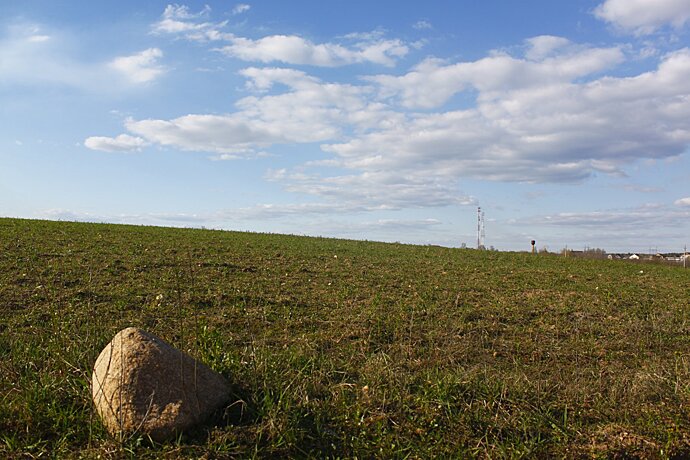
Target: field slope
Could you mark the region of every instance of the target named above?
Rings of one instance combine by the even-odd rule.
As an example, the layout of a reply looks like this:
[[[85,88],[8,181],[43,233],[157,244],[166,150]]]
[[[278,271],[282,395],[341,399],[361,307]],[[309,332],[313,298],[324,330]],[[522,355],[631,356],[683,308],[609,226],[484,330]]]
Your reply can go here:
[[[411,458],[452,457],[681,457],[690,455],[690,270],[664,266],[342,240],[215,231],[0,219],[0,457],[32,458],[38,456],[104,458],[272,457]],[[156,445],[136,435],[122,443],[108,437],[93,411],[89,397],[90,368],[99,352],[117,331],[128,325],[143,327],[199,358],[232,380],[236,402],[204,426],[168,445]]]

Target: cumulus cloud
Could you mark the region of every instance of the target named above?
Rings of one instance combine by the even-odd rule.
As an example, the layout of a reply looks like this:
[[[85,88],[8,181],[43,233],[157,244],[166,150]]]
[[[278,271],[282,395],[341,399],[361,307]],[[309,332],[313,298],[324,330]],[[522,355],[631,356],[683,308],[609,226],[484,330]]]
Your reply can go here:
[[[690,197],[687,197],[676,200],[674,203],[675,205],[685,207],[690,207]]]
[[[133,55],[117,57],[110,62],[109,66],[123,75],[130,81],[134,83],[146,83],[151,81],[162,75],[165,71],[164,67],[158,64],[158,60],[164,55],[159,48],[150,48]]]
[[[350,127],[357,129],[371,129],[396,123],[402,120],[402,115],[391,110],[385,105],[373,100],[373,87],[324,82],[303,72],[290,69],[272,68],[252,68],[242,69],[241,74],[248,78],[248,88],[264,91],[276,85],[285,85],[289,90],[278,94],[245,97],[236,103],[243,115],[259,119],[281,130],[303,137],[307,136],[314,141],[324,141],[339,137]]]
[[[527,39],[526,42],[528,49],[526,53],[526,58],[535,61],[541,60],[551,55],[556,51],[572,44],[568,39],[562,37],[547,35],[543,35]]]
[[[668,25],[679,30],[690,22],[690,3],[686,0],[607,0],[594,10],[595,17],[610,23],[622,30],[639,36],[650,34]]]
[[[300,65],[307,65],[333,67],[357,63],[369,62],[389,66],[395,65],[396,59],[405,56],[410,49],[400,40],[381,40],[370,42],[361,42],[349,47],[334,43],[322,43],[318,44],[304,38],[293,35],[271,35],[256,40],[240,37],[234,37],[229,40],[230,44],[220,48],[220,51],[229,56],[247,61],[257,61],[266,63],[277,62]]]
[[[407,107],[438,108],[454,95],[463,91],[475,91],[477,104],[474,108],[408,116],[404,123],[356,137],[346,142],[326,145],[324,150],[334,153],[344,167],[444,171],[449,175],[508,181],[555,182],[582,180],[594,172],[623,175],[626,164],[642,158],[663,158],[681,154],[690,142],[690,131],[685,121],[690,114],[690,50],[685,49],[665,56],[656,70],[625,78],[602,77],[583,82],[576,82],[622,61],[622,53],[616,48],[579,50],[533,62],[504,55],[493,56],[469,63],[445,64],[436,61],[424,63],[401,77],[380,76],[370,79],[380,85],[380,94]]]
[[[327,84],[302,72],[290,69],[262,68],[248,68],[240,72],[248,78],[248,84],[251,89],[265,90],[277,83],[289,87],[289,91],[274,95],[250,96],[240,99],[236,104],[238,110],[233,114],[217,115],[191,114],[170,120],[127,120],[126,125],[127,130],[154,143],[192,151],[204,151],[222,154],[238,154],[242,156],[254,156],[256,149],[261,149],[273,144],[321,142],[339,137],[342,133],[342,127],[354,123],[355,119],[362,123],[376,124],[387,117],[379,105],[369,103],[366,99],[366,90],[355,86],[338,84]]]
[[[406,74],[402,76],[380,75],[365,78],[369,81],[379,84],[384,97],[397,96],[404,107],[429,109],[441,106],[454,95],[471,87],[490,97],[493,92],[542,87],[552,84],[563,83],[614,67],[624,60],[624,54],[618,47],[602,48],[578,48],[550,56],[554,50],[567,44],[567,40],[554,37],[538,37],[529,41],[528,59],[522,59],[503,53],[497,53],[477,61],[448,64],[438,59],[426,59]]]
[[[247,78],[246,87],[251,90],[262,91],[268,90],[276,84],[281,84],[294,89],[301,88],[305,88],[319,84],[319,80],[303,71],[293,69],[274,67],[265,67],[263,68],[251,67],[240,70],[240,74]]]
[[[156,144],[192,151],[204,151],[229,156],[254,157],[258,150],[274,144],[323,142],[344,136],[344,130],[351,126],[361,129],[371,129],[388,125],[402,119],[401,115],[387,109],[385,105],[370,100],[373,88],[342,84],[326,83],[301,71],[278,68],[248,68],[240,71],[247,79],[247,87],[258,94],[242,98],[236,102],[237,112],[223,115],[191,114],[168,120],[155,119],[141,120],[128,119],[124,125],[129,132]],[[275,85],[287,86],[287,91],[276,94],[262,94]]]
[[[330,83],[296,69],[251,67],[241,70],[251,94],[237,101],[234,112],[223,115],[192,114],[173,119],[128,120],[125,126],[130,134],[153,144],[193,151],[207,151],[226,157],[252,157],[276,144],[319,144],[328,158],[268,176],[289,191],[316,196],[330,203],[342,202],[354,207],[363,204],[384,209],[471,204],[474,200],[460,191],[462,178],[504,181],[555,183],[581,181],[596,173],[624,175],[627,166],[641,159],[658,159],[681,155],[690,143],[690,98],[690,50],[684,49],[661,57],[657,69],[627,77],[601,76],[604,71],[618,65],[625,57],[619,48],[587,48],[550,36],[528,41],[524,58],[497,53],[476,61],[455,63],[427,60],[402,76],[377,75],[359,84]],[[454,95],[465,92],[476,98],[476,104],[468,108],[445,106]]]
[[[206,115],[188,115],[170,120],[130,120],[126,122],[126,127],[129,131],[142,137],[151,142],[184,150],[220,153],[235,153],[252,152],[252,147],[284,142],[288,139],[265,124],[231,115],[226,116]]]
[[[114,138],[110,137],[93,136],[88,138],[84,141],[84,145],[90,149],[111,152],[125,152],[138,151],[150,144],[142,138],[125,134],[121,134]]]

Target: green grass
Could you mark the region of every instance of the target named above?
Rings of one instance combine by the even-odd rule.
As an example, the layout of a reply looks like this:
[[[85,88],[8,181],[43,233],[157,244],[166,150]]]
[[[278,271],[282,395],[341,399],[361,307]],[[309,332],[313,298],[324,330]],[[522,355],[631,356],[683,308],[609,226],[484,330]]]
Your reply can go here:
[[[690,456],[690,269],[559,257],[246,233],[0,219],[0,457],[170,458],[283,457],[351,458],[684,457]],[[146,329],[207,363],[232,381],[235,402],[200,428],[162,446],[136,436],[121,442],[109,437],[92,409],[88,385],[96,356],[118,330],[131,325]]]

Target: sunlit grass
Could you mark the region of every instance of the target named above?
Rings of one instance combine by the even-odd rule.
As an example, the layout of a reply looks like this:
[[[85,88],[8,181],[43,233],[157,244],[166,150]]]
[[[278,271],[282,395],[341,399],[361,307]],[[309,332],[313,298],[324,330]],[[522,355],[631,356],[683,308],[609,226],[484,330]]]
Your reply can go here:
[[[0,219],[0,457],[201,457],[319,457],[363,458],[498,457],[681,456],[690,454],[690,270],[652,265],[643,267],[618,261],[603,261],[275,235]],[[139,436],[120,442],[109,437],[92,410],[88,389],[91,367],[99,352],[118,330],[131,325],[145,328],[205,362],[231,380],[236,401],[202,427],[167,445],[157,445]]]

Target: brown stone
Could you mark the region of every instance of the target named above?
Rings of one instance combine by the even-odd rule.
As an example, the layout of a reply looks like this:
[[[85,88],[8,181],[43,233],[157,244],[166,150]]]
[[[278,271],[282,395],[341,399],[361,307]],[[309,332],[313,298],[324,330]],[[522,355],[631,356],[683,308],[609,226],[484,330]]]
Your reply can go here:
[[[226,380],[219,374],[151,334],[131,326],[119,332],[100,354],[95,363],[92,378],[92,396],[96,409],[109,432],[115,436],[122,437],[137,433],[148,434],[153,440],[163,441],[203,421],[212,413],[228,402],[230,388]]]

